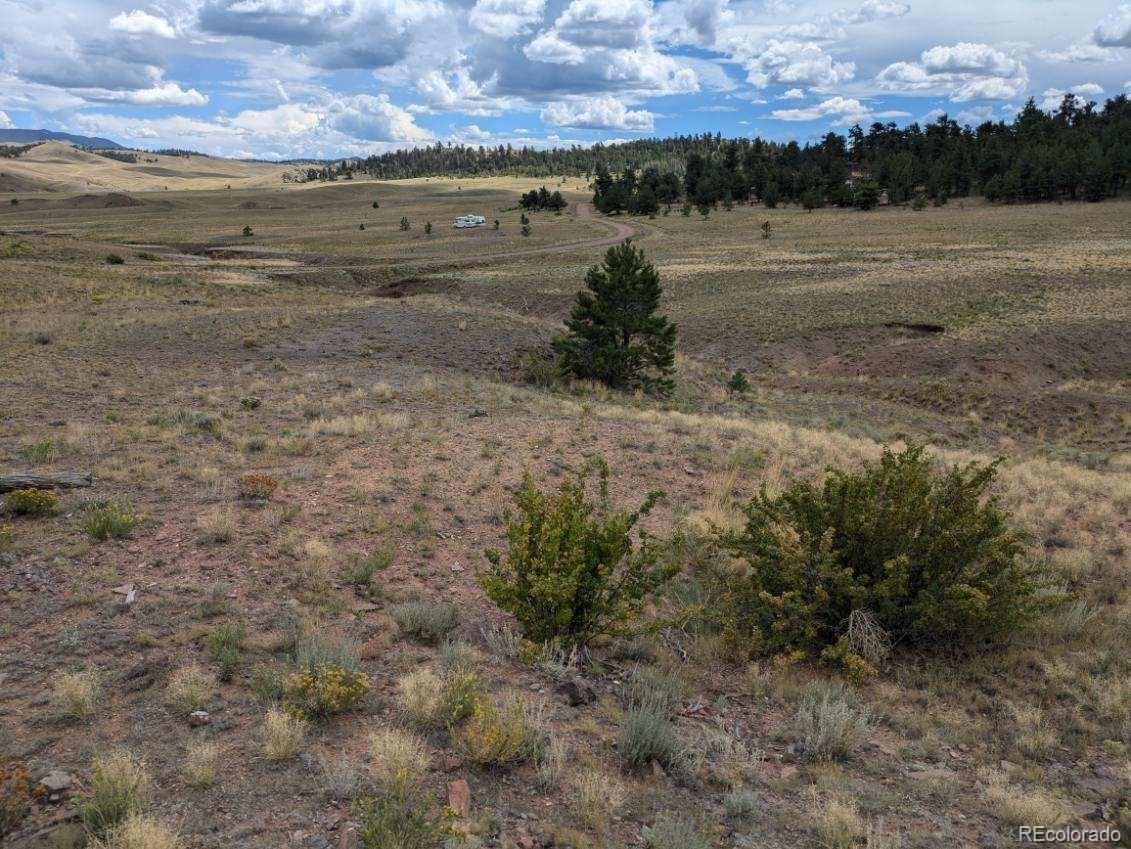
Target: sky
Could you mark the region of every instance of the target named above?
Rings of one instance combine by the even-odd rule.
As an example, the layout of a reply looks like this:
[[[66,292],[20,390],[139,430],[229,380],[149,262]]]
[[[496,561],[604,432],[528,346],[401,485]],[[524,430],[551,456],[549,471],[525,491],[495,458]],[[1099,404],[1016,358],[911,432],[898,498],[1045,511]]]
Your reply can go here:
[[[1009,118],[1031,97],[1044,108],[1055,108],[1066,91],[1097,102],[1131,90],[1131,4],[1099,0],[493,0],[0,0],[0,127],[46,128],[108,137],[129,146],[186,148],[223,156],[270,159],[364,155],[437,142],[545,147],[677,134],[710,132],[804,142],[855,123],[931,121],[943,112],[965,124]]]

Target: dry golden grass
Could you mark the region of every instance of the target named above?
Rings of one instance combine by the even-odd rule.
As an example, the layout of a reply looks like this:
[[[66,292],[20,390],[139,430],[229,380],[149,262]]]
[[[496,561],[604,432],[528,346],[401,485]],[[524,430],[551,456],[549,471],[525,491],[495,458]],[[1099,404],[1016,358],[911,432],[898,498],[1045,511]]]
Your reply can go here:
[[[424,727],[433,725],[440,720],[443,705],[444,683],[433,671],[427,668],[422,668],[413,671],[402,677],[397,685],[397,702],[400,709],[411,723]]]
[[[182,771],[185,781],[191,786],[201,788],[211,787],[215,783],[221,754],[221,749],[218,744],[204,741],[195,741],[188,746]]]
[[[262,750],[265,757],[270,761],[284,761],[296,756],[306,737],[307,725],[305,721],[298,717],[278,709],[272,708],[267,711],[260,730]]]
[[[1065,800],[1053,793],[1039,788],[1028,788],[1017,785],[1002,773],[990,773],[983,776],[985,800],[992,810],[1006,822],[1013,825],[1055,826],[1067,822],[1073,813]]]
[[[175,830],[160,820],[140,814],[130,815],[121,825],[115,827],[104,839],[96,839],[87,845],[94,849],[179,849],[183,844]]]
[[[98,707],[102,692],[101,679],[96,669],[88,669],[79,672],[61,673],[54,677],[52,684],[52,701],[59,714],[70,719],[86,719],[93,715]]]
[[[197,664],[193,663],[176,669],[170,674],[165,693],[165,701],[169,708],[180,715],[185,716],[206,706],[216,692],[216,680],[214,675]]]
[[[369,772],[375,783],[385,791],[409,788],[419,783],[429,766],[430,758],[422,740],[411,732],[396,728],[382,728],[369,735]]]

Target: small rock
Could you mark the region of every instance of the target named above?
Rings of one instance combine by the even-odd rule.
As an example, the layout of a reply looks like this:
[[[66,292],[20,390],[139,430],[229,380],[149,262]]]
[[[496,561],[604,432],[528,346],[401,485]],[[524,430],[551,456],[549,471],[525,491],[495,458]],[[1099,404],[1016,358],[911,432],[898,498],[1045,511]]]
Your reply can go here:
[[[62,792],[71,789],[74,784],[74,777],[64,771],[58,770],[54,770],[41,779],[40,784],[47,790],[52,793]]]
[[[449,783],[448,790],[448,807],[461,818],[468,818],[470,811],[470,789],[466,780],[462,779],[458,779]]]
[[[556,688],[556,692],[566,698],[571,708],[590,704],[596,701],[596,693],[590,685],[579,679],[570,679],[559,684]]]
[[[188,717],[188,722],[191,727],[200,727],[209,724],[211,721],[211,716],[207,711],[197,710],[190,713]]]

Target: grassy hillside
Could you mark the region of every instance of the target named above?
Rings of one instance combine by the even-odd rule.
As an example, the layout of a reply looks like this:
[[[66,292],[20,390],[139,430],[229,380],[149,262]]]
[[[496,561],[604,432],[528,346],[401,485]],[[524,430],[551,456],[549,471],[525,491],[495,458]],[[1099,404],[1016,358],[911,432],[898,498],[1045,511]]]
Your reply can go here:
[[[136,803],[183,835],[185,847],[386,847],[361,799],[400,800],[406,790],[430,818],[448,804],[462,846],[688,849],[743,847],[1014,847],[1019,824],[1131,825],[1131,670],[1125,649],[1131,630],[1131,338],[1129,204],[998,207],[969,202],[924,210],[735,210],[633,219],[592,216],[578,180],[565,181],[566,214],[533,213],[530,237],[520,235],[517,198],[540,180],[440,180],[285,187],[247,165],[261,188],[44,196],[0,206],[0,390],[0,471],[92,470],[93,487],[62,492],[53,510],[1,519],[0,759],[38,779],[61,770],[75,785],[35,799],[8,844],[21,849],[80,842],[94,784],[130,757],[142,762],[150,790]],[[861,465],[909,441],[925,442],[938,466],[1003,458],[992,491],[1023,537],[1023,559],[1041,575],[1049,601],[1033,626],[988,649],[897,644],[872,674],[850,674],[817,658],[741,658],[706,611],[717,601],[715,528],[740,528],[749,498]],[[477,581],[525,472],[547,491],[600,455],[610,464],[612,501],[632,509],[654,488],[668,496],[643,523],[680,574],[639,617],[635,636],[603,638],[577,654],[522,642],[514,619],[489,601]],[[545,379],[516,357],[558,333],[587,269],[627,230],[656,265],[679,336],[678,389],[667,401]],[[337,670],[325,715],[310,711],[303,676],[313,653]],[[56,150],[54,168],[122,168]],[[456,232],[450,219],[469,211],[486,216],[488,228]],[[738,394],[724,384],[741,367],[752,387]],[[639,709],[643,697],[664,704],[662,717]]]

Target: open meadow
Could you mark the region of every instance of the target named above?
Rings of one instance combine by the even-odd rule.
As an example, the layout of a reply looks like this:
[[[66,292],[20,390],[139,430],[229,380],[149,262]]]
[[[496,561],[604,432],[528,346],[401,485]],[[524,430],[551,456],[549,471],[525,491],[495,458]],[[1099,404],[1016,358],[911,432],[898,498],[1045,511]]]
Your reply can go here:
[[[145,766],[136,804],[175,826],[186,847],[371,847],[355,800],[394,785],[447,803],[462,845],[494,847],[1012,847],[1020,824],[1119,826],[1131,840],[1131,297],[1131,202],[992,206],[973,199],[918,211],[762,208],[607,217],[593,211],[582,179],[452,178],[283,185],[277,167],[244,165],[243,180],[126,185],[0,196],[0,473],[91,471],[92,487],[62,490],[41,515],[0,516],[0,763],[29,774],[29,814],[7,839],[18,848],[82,846],[100,775],[126,770],[113,753],[125,752]],[[736,527],[751,496],[871,461],[907,443],[925,443],[941,464],[1001,459],[992,492],[1025,536],[1025,558],[1039,569],[1047,602],[1035,623],[987,652],[923,652],[899,646],[841,690],[839,672],[814,662],[736,661],[700,613],[712,603],[697,575],[712,528]],[[644,633],[596,641],[590,653],[552,652],[527,643],[477,583],[526,471],[541,488],[555,487],[597,454],[609,464],[612,501],[633,509],[651,489],[667,494],[643,523],[681,573],[644,612]],[[678,326],[676,390],[667,400],[550,380],[537,369],[592,265],[626,236],[654,263],[664,289],[662,309]],[[319,697],[343,709],[274,709],[306,652],[340,656],[348,676]],[[655,755],[626,756],[643,688],[669,699]],[[532,212],[530,235],[521,235],[519,195],[544,183],[570,201],[565,213]],[[525,741],[510,751],[478,706],[489,695]],[[813,720],[812,697],[820,690],[841,712]],[[484,215],[486,227],[457,231],[450,222],[464,212]],[[740,369],[750,389],[726,388]]]

